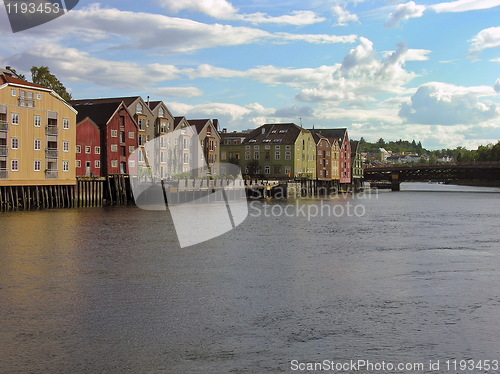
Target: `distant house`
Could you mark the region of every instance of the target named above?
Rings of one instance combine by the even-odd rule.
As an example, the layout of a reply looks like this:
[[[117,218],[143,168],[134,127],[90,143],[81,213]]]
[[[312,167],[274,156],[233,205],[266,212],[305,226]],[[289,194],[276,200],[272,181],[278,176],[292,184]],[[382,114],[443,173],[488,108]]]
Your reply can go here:
[[[361,145],[359,141],[351,141],[351,153],[352,175],[352,180],[353,184],[360,186],[361,180],[363,177],[363,162],[361,149]]]
[[[105,176],[109,174],[130,173],[129,166],[127,162],[129,156],[138,147],[138,125],[124,103],[108,102],[110,103],[80,104],[72,104],[78,112],[77,120],[76,155],[76,164],[77,176]]]
[[[267,178],[301,178],[316,179],[316,146],[311,133],[307,130],[293,123],[281,123],[279,124],[265,124],[254,130],[247,136],[242,144],[242,148],[244,153],[244,159],[242,162],[243,172],[248,175],[261,175]]]
[[[321,135],[329,139],[331,143],[334,140],[338,141],[340,154],[339,161],[340,184],[350,184],[352,179],[351,164],[351,147],[347,130],[346,128],[338,128],[334,129],[314,129],[310,131]]]
[[[221,156],[220,160],[224,163],[232,163],[236,165],[241,165],[241,161],[243,158],[244,153],[241,145],[249,134],[249,132],[236,132],[238,131],[228,132],[224,128],[219,134],[221,138]]]

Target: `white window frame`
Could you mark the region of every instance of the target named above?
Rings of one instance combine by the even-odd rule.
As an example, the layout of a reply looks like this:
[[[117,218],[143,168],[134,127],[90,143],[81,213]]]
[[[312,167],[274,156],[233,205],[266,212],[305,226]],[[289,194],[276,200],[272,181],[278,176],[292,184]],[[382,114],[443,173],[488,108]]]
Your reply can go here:
[[[42,118],[41,115],[34,115],[34,127],[41,127]]]
[[[118,152],[118,145],[116,144],[111,144],[111,152]]]
[[[85,146],[85,154],[91,154],[91,146]]]
[[[80,168],[81,166],[81,160],[76,160],[75,163],[76,168]]]
[[[63,152],[69,152],[70,150],[70,142],[68,141],[63,141]]]
[[[20,141],[18,137],[12,137],[11,140],[11,149],[16,150],[18,150],[20,147]],[[16,143],[15,145],[14,147],[14,143]]]
[[[101,151],[100,146],[95,146],[94,151],[95,154],[97,155],[101,154]]]
[[[114,129],[111,129],[111,137],[118,137],[118,130]]]
[[[15,171],[15,172],[19,171],[19,160],[17,159],[12,159],[11,162],[11,171]],[[15,168],[14,166],[15,164]]]
[[[135,132],[133,131],[129,131],[128,134],[128,138],[131,139],[135,139]]]
[[[41,150],[42,140],[40,139],[34,139],[34,150]]]
[[[63,129],[70,129],[70,120],[67,118],[63,118]]]
[[[63,160],[62,165],[63,163],[63,172],[69,172],[70,161],[66,160]]]
[[[12,125],[19,125],[20,117],[19,113],[17,113],[13,112],[12,114],[11,112],[11,121]]]
[[[42,161],[40,160],[34,160],[34,171],[37,172],[41,171],[41,169]]]
[[[111,167],[115,167],[114,168],[118,167],[118,160],[114,159],[112,160],[111,161]]]
[[[95,165],[94,163],[95,168],[99,169],[100,167],[100,160],[95,160]]]
[[[76,145],[76,153],[81,153],[81,145]]]

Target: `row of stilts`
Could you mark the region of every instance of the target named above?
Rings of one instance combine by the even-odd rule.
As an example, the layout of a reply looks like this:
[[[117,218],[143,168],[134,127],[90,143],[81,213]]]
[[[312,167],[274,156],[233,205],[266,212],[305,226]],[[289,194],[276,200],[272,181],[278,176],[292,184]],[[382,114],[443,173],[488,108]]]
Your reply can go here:
[[[111,175],[105,178],[93,177],[87,177],[77,178],[76,185],[21,186],[0,186],[0,212],[66,208],[83,207],[98,207],[108,205],[125,205],[133,201],[128,175]]]

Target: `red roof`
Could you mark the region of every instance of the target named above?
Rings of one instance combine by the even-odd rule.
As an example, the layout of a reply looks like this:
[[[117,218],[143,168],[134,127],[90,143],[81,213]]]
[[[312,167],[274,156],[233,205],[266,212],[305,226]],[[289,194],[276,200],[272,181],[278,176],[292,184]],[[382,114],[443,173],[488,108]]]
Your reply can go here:
[[[36,88],[40,88],[48,90],[50,90],[50,89],[41,85],[40,85],[26,81],[21,79],[6,75],[1,75],[2,80],[3,82],[2,84],[8,83],[21,85],[28,86]]]

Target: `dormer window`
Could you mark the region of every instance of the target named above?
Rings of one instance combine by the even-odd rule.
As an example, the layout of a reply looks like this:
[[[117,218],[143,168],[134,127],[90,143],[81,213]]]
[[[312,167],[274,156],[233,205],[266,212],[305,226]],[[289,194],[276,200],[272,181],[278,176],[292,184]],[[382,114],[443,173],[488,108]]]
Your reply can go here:
[[[163,108],[160,108],[158,112],[158,116],[160,117],[164,117],[164,112]]]
[[[138,114],[142,114],[143,112],[143,107],[141,103],[137,103],[136,106],[136,113]]]

